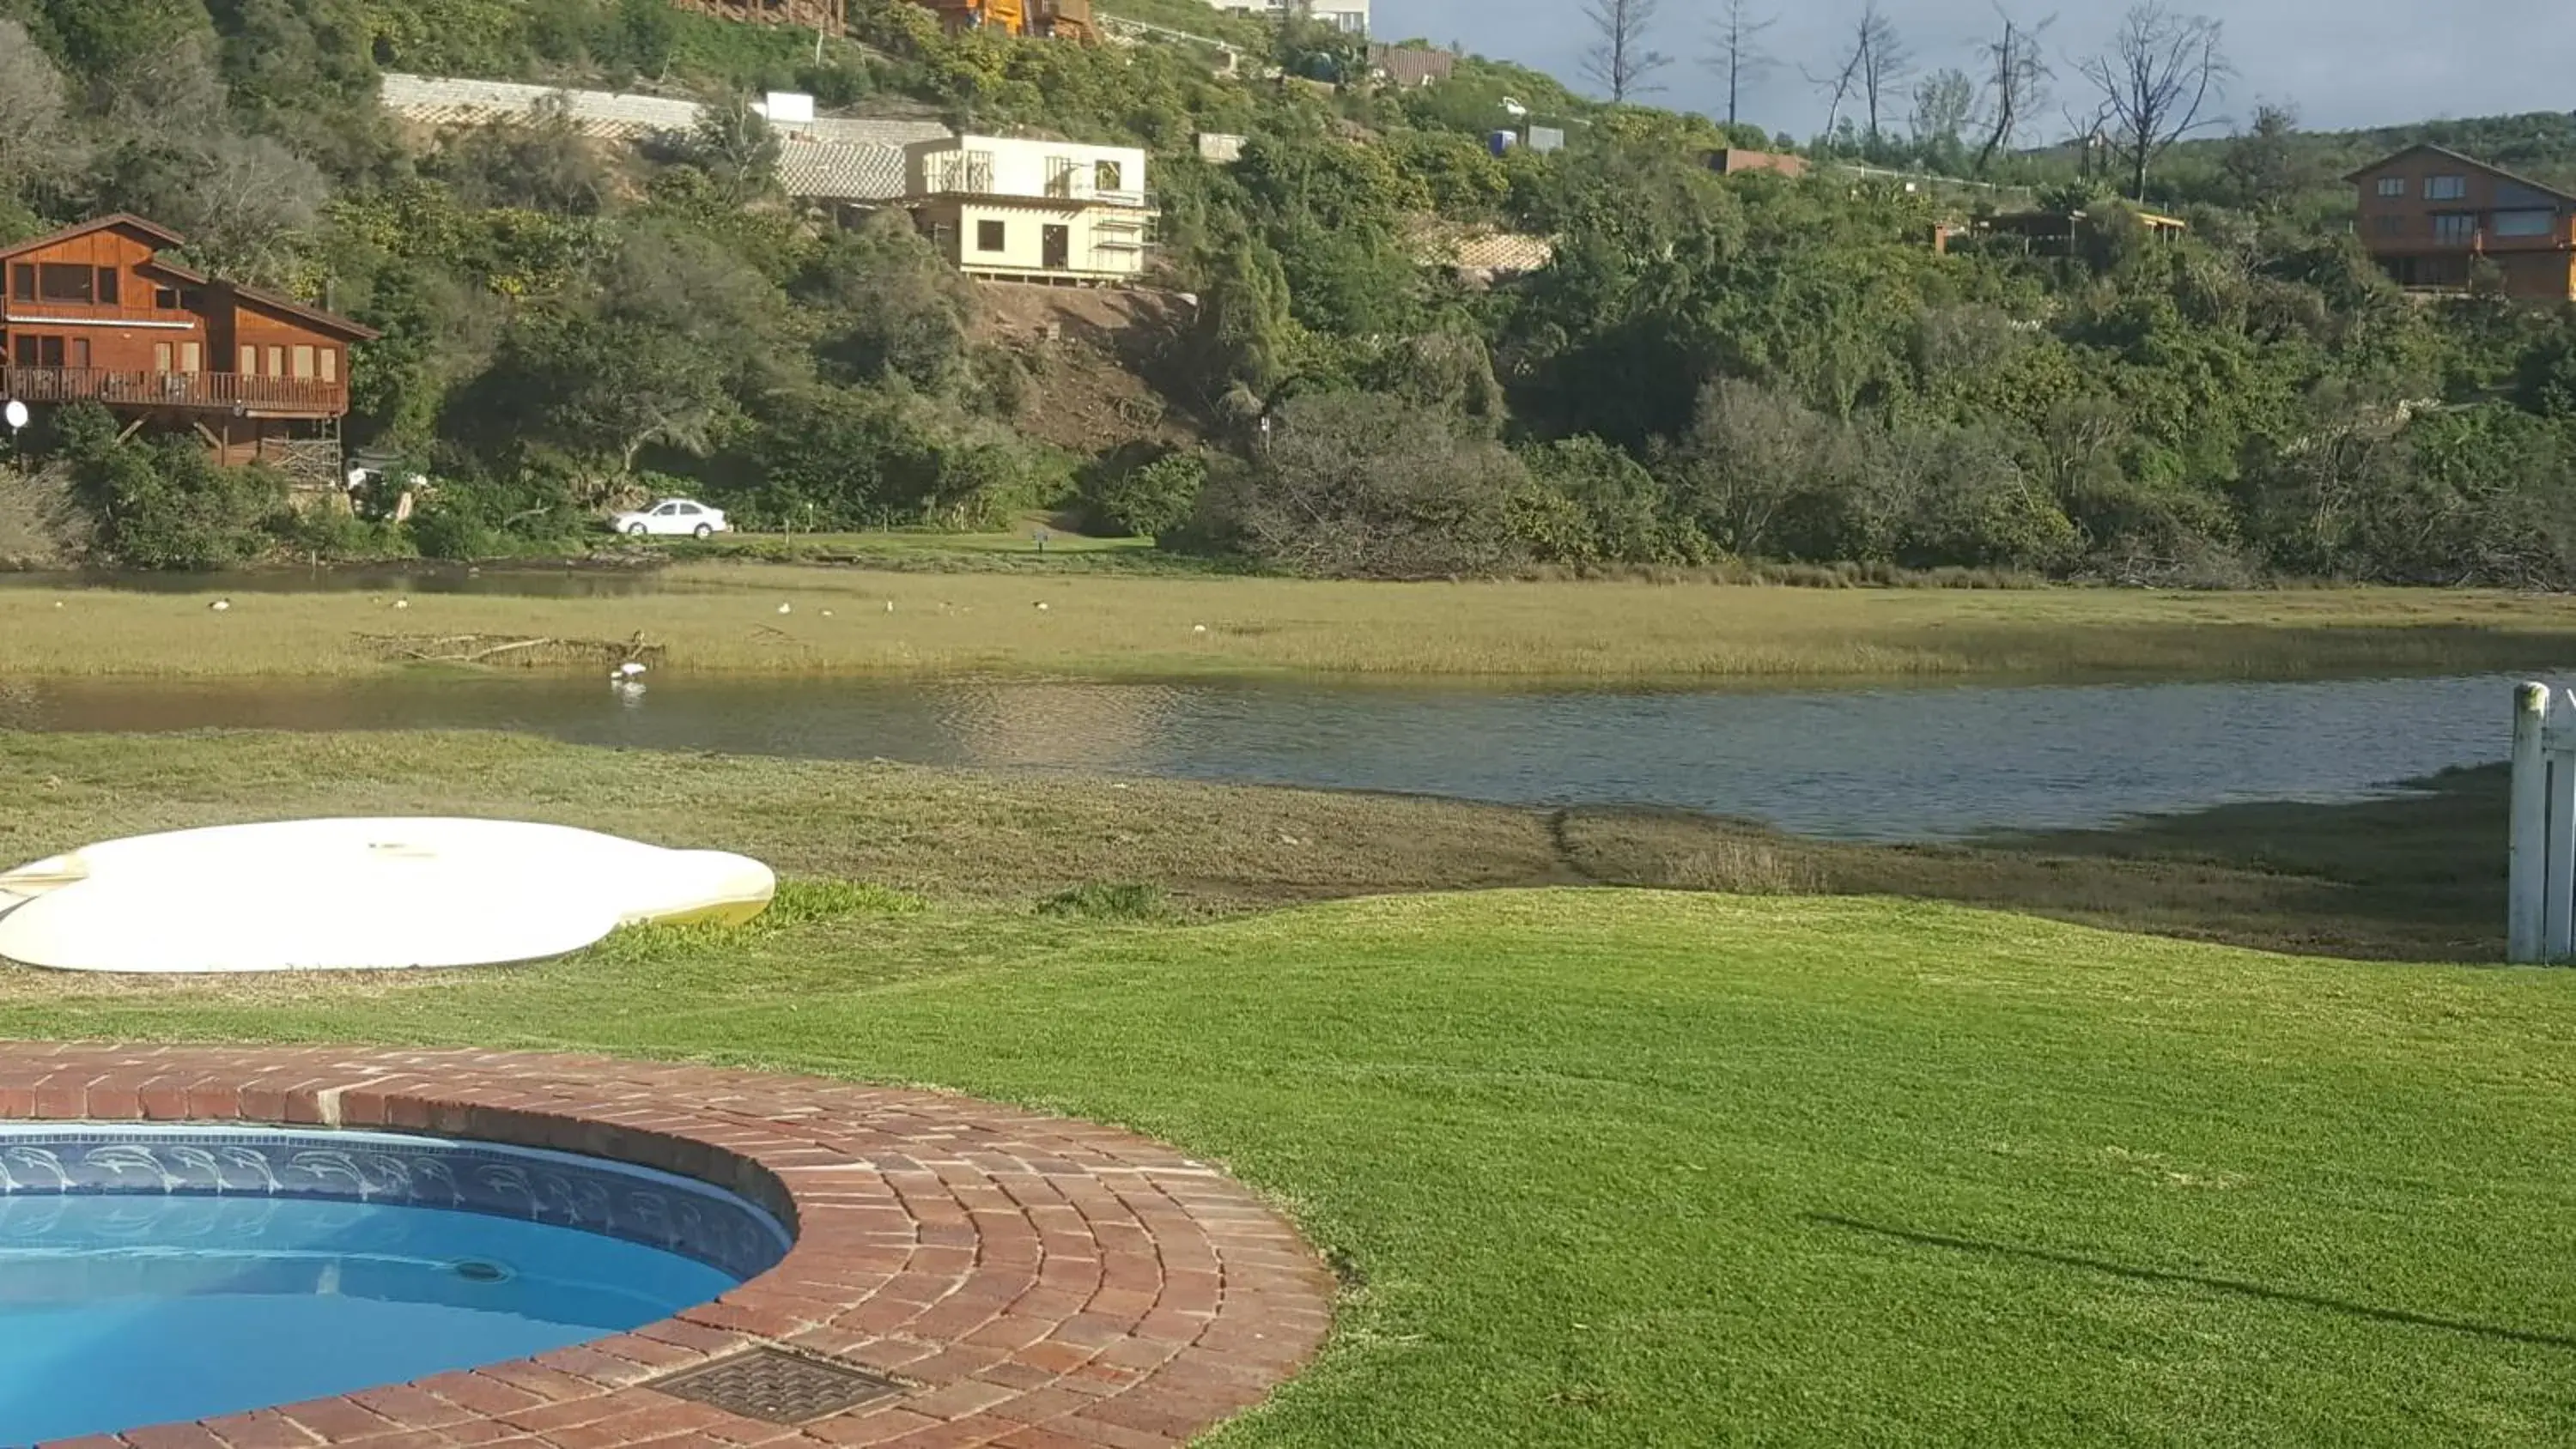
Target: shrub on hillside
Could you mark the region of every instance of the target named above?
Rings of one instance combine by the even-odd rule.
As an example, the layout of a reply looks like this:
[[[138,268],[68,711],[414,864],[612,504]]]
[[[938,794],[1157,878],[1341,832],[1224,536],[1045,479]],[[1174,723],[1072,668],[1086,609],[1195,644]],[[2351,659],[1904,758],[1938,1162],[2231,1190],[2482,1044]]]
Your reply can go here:
[[[1167,452],[1138,463],[1112,458],[1094,467],[1085,478],[1082,499],[1085,522],[1093,528],[1131,536],[1160,539],[1179,530],[1192,516],[1209,473],[1207,458],[1195,452]]]
[[[1450,417],[1380,395],[1339,393],[1295,398],[1276,411],[1267,440],[1247,459],[1231,460],[1214,472],[1201,496],[1196,522],[1206,539],[1284,572],[1327,577],[1420,578],[1490,573],[1509,566],[1522,556],[1511,527],[1509,499],[1526,481],[1526,473],[1512,453],[1489,439],[1459,436]]]

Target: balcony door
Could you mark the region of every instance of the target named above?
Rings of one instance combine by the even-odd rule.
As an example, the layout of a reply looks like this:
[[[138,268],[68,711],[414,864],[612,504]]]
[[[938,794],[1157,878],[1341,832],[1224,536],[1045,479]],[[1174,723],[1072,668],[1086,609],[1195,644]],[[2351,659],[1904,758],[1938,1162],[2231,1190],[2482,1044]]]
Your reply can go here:
[[[1070,228],[1065,225],[1044,225],[1042,229],[1042,265],[1048,269],[1068,269],[1070,264]]]

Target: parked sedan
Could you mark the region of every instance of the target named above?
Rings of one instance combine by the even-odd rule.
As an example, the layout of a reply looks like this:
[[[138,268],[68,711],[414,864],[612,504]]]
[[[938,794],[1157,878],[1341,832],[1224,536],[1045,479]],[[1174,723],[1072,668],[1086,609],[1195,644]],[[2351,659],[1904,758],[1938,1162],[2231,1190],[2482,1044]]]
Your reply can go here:
[[[666,498],[640,511],[619,513],[611,519],[610,526],[616,532],[631,535],[693,536],[702,539],[730,528],[722,511],[691,500]]]

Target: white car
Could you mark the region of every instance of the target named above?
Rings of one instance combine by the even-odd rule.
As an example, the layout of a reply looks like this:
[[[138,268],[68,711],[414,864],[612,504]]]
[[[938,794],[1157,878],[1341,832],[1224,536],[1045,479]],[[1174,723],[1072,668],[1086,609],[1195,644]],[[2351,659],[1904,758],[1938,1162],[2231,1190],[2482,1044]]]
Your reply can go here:
[[[614,532],[636,536],[693,536],[702,539],[730,529],[724,512],[691,500],[666,498],[643,510],[619,513],[609,523]]]

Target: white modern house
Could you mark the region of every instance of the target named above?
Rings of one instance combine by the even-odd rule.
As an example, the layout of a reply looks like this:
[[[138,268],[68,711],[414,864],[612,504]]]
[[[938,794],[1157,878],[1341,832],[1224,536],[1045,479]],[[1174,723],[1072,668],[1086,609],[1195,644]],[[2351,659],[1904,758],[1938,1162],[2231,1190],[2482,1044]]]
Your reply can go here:
[[[1371,0],[1310,0],[1306,7],[1312,17],[1350,33],[1364,35],[1369,32]],[[1290,0],[1207,0],[1214,9],[1280,17],[1289,9]]]
[[[1143,272],[1154,215],[1146,183],[1146,152],[1140,148],[968,135],[921,141],[905,146],[905,201],[918,227],[962,272],[992,277],[1093,282],[1131,282]]]

